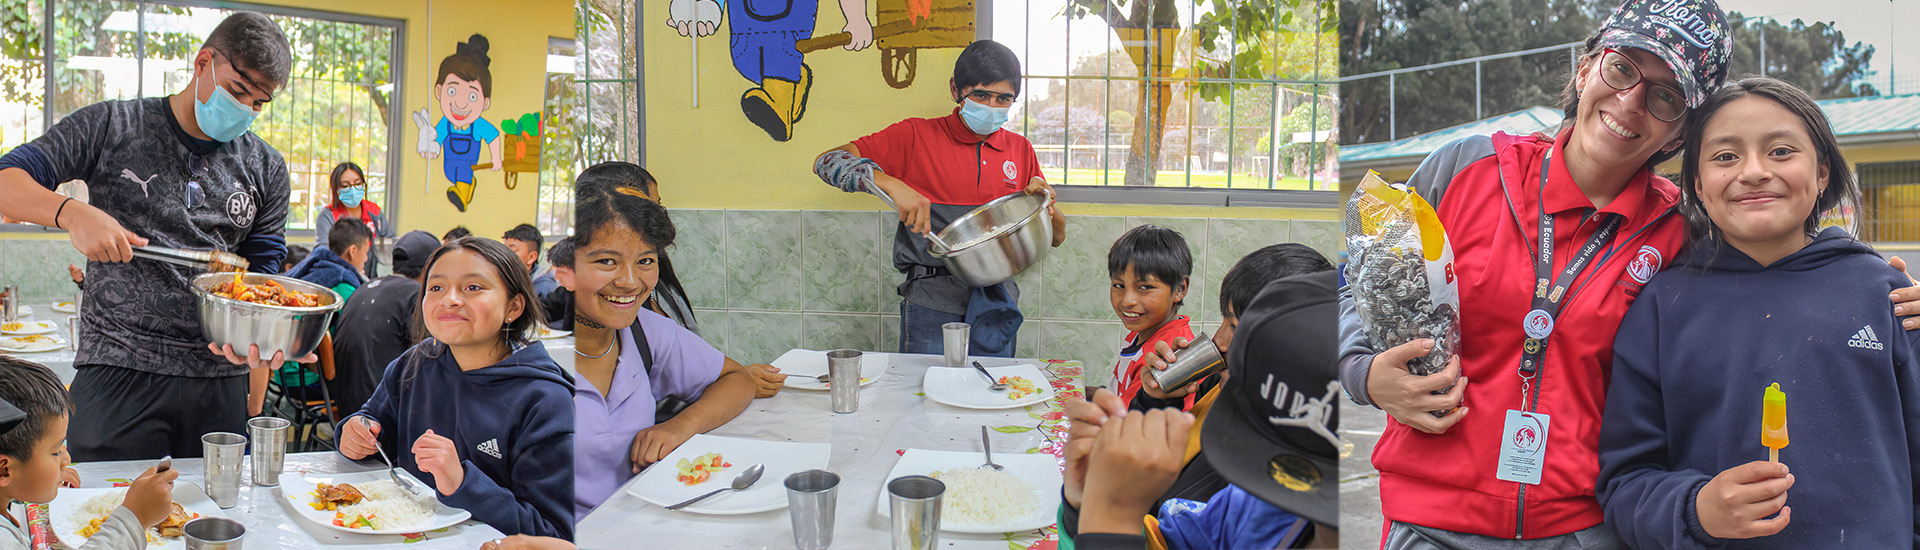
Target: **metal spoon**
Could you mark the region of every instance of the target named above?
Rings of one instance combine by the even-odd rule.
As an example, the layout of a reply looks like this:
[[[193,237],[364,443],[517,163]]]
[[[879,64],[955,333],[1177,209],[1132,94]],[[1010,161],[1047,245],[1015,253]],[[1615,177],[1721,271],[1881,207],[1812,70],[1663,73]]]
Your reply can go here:
[[[665,507],[669,510],[678,510],[719,493],[729,491],[739,491],[747,489],[755,483],[762,475],[764,468],[762,464],[755,464],[749,467],[734,479],[730,487],[716,490],[683,502]]]
[[[410,475],[401,475],[384,451],[384,447],[376,443],[376,448],[382,459],[389,466],[389,475],[398,487],[407,492],[415,498],[425,498],[431,494],[432,489],[426,487],[424,483],[414,478]],[[362,423],[370,429],[372,428],[371,421],[365,416],[360,416]]]
[[[1004,391],[1009,385],[998,382],[978,361],[974,361],[973,365],[977,370],[981,374],[987,378],[990,384],[989,389],[993,391]]]
[[[1003,467],[992,462],[991,457],[990,441],[988,435],[988,428],[984,424],[981,428],[983,447],[986,457],[986,463],[979,468],[991,468],[995,470],[1002,470]]]

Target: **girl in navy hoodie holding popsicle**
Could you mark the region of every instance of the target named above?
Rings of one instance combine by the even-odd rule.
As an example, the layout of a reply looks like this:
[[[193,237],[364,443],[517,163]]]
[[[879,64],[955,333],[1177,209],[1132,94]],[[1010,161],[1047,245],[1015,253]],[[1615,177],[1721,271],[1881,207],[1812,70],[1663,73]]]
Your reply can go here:
[[[1709,97],[1686,124],[1681,207],[1695,239],[1680,255],[1674,268],[1654,277],[1628,311],[1618,333],[1599,441],[1600,473],[1596,490],[1607,521],[1629,545],[1640,548],[1908,548],[1920,541],[1914,497],[1920,445],[1920,374],[1915,333],[1904,331],[1884,296],[1914,283],[1841,227],[1820,228],[1821,214],[1837,206],[1857,204],[1858,190],[1823,112],[1805,92],[1781,80],[1753,78],[1729,84]],[[1787,441],[1762,441],[1765,392],[1774,383],[1785,393]],[[1790,442],[1772,463],[1767,447]]]
[[[420,310],[428,338],[395,360],[362,410],[340,422],[340,453],[354,461],[376,454],[382,446],[396,463],[435,488],[438,499],[509,535],[524,534],[571,539],[573,528],[573,386],[571,377],[552,360],[542,344],[528,339],[528,330],[542,319],[527,269],[503,243],[468,236],[445,244],[431,256],[425,269]]]

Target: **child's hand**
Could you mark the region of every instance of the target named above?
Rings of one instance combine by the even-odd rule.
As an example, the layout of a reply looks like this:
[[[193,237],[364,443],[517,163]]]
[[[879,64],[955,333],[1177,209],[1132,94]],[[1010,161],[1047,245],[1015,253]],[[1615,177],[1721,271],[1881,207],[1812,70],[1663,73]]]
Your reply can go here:
[[[436,434],[430,428],[414,443],[412,450],[417,466],[423,471],[434,477],[434,485],[443,496],[450,496],[459,488],[464,480],[464,468],[456,447],[450,439]]]
[[[81,488],[81,479],[76,469],[69,467],[63,467],[59,486],[63,488]]]
[[[1186,338],[1174,338],[1171,347],[1166,341],[1155,342],[1150,356],[1151,361],[1134,375],[1139,379],[1144,380],[1143,388],[1151,398],[1166,400],[1182,398],[1197,391],[1206,378],[1202,378],[1169,392],[1164,392],[1153,376],[1146,372],[1146,368],[1165,372],[1176,359],[1176,350],[1183,350],[1192,343]]]
[[[1367,377],[1367,390],[1374,403],[1393,418],[1403,424],[1426,433],[1443,434],[1466,414],[1468,407],[1461,406],[1468,379],[1461,375],[1458,354],[1451,358],[1442,372],[1426,376],[1412,375],[1406,366],[1409,360],[1426,355],[1432,351],[1434,343],[1429,339],[1420,339],[1388,349],[1375,355]],[[1428,411],[1443,411],[1452,409],[1451,413],[1438,419]],[[1452,390],[1444,394],[1436,395],[1430,393],[1450,386]]]
[[[1723,539],[1746,539],[1773,535],[1784,529],[1790,523],[1790,507],[1785,507],[1786,493],[1795,481],[1785,464],[1763,461],[1754,461],[1724,471],[1717,475],[1700,490],[1696,502],[1697,515],[1702,527],[1709,535]],[[1777,513],[1777,518],[1763,519]]]
[[[351,460],[359,460],[377,453],[379,444],[378,436],[381,430],[381,425],[367,416],[361,415],[351,418],[343,427],[339,449],[342,454]]]
[[[180,471],[176,468],[156,473],[157,467],[150,467],[131,483],[122,505],[131,511],[143,528],[152,528],[167,518],[171,511],[171,491]]]
[[[765,398],[774,396],[781,390],[788,375],[780,373],[778,368],[768,364],[756,364],[745,367],[756,387],[755,398]]]
[[[1111,417],[1126,415],[1127,407],[1114,392],[1103,388],[1094,393],[1091,401],[1078,400],[1067,403],[1066,412],[1072,424],[1064,449],[1064,458],[1066,462],[1064,493],[1067,503],[1077,509],[1082,503],[1089,457],[1092,451],[1095,439],[1105,422]]]
[[[630,449],[630,459],[633,473],[637,474],[646,467],[662,459],[690,439],[694,434],[682,430],[677,423],[671,421],[652,426],[638,432]]]
[[[1083,533],[1134,533],[1139,531],[1141,517],[1150,512],[1151,504],[1171,486],[1184,466],[1185,451],[1194,419],[1191,414],[1172,409],[1157,409],[1143,414],[1137,411],[1110,418],[1096,437],[1087,475],[1081,529]]]

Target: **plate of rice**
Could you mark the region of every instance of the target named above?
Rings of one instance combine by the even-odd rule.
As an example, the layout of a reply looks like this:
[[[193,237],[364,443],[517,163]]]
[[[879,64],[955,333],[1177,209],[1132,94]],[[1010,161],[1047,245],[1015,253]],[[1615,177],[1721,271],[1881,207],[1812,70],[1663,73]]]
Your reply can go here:
[[[52,351],[64,348],[66,344],[63,340],[54,336],[44,335],[29,335],[0,337],[0,352],[32,353]]]
[[[780,369],[780,373],[788,375],[784,383],[785,387],[794,389],[826,391],[830,389],[830,384],[818,380],[819,376],[828,374],[829,370],[826,352],[801,349],[793,349],[774,360],[771,365]],[[885,372],[889,366],[891,354],[876,352],[862,352],[861,386],[867,386],[876,382]]]
[[[1038,366],[1030,364],[985,368],[996,380],[1009,384],[1008,388],[998,391],[991,390],[985,378],[974,368],[931,367],[927,369],[923,381],[923,392],[928,399],[951,406],[974,409],[1002,409],[1023,407],[1044,402],[1054,396],[1052,382]]]
[[[676,512],[723,515],[748,514],[782,509],[788,505],[787,494],[783,483],[787,476],[804,470],[828,468],[830,444],[744,439],[697,434],[660,461],[651,465],[628,484],[624,491],[645,501],[662,507],[672,505],[718,489],[728,488],[736,477],[753,464],[763,464],[764,471],[760,480],[746,490],[720,493]],[[723,467],[707,468],[706,475],[696,475],[689,481],[683,474],[682,459],[690,466],[703,457],[718,458]]]
[[[431,496],[415,500],[395,484],[384,469],[350,474],[283,473],[280,478],[280,494],[294,512],[310,521],[332,529],[353,533],[384,535],[400,535],[425,532],[450,527],[471,519],[469,512],[444,505]],[[350,485],[358,498],[333,501],[332,507],[320,498],[322,484],[332,487]]]
[[[984,464],[984,454],[977,452],[959,452],[907,449],[885,479],[890,480],[909,475],[929,475],[947,485],[941,500],[940,531],[987,534],[1008,533],[1041,529],[1055,523],[1056,504],[1063,484],[1063,476],[1055,456],[1044,454],[995,454],[994,461],[1005,468],[999,471],[979,468]],[[889,499],[883,482],[877,504],[878,515],[890,519]]]
[[[102,521],[120,507],[128,488],[62,488],[49,506],[51,525],[57,535],[70,547],[79,548],[94,534]],[[155,528],[147,530],[148,548],[154,550],[183,550],[186,546],[176,530],[187,521],[201,517],[226,517],[198,485],[185,481],[176,481],[172,494],[176,509],[169,519]]]

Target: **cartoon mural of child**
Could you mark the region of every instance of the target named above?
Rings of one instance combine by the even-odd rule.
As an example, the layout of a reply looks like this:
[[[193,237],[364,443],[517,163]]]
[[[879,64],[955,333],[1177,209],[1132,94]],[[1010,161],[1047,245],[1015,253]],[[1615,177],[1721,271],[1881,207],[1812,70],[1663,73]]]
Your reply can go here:
[[[741,96],[742,114],[776,141],[785,142],[792,138],[794,125],[803,117],[813,74],[795,43],[812,37],[821,0],[671,0],[668,25],[678,30],[682,36],[707,35],[717,31],[724,11],[731,16],[730,51],[736,70],[755,85]],[[873,27],[867,17],[865,0],[836,0],[847,23],[843,30],[852,36],[845,48],[850,51],[863,50],[874,42]]]
[[[490,146],[490,171],[501,171],[503,166],[501,131],[480,115],[491,105],[492,76],[490,71],[489,42],[483,35],[474,34],[440,63],[433,93],[443,116],[435,126],[427,128],[424,108],[413,117],[420,128],[420,144],[417,150],[422,158],[431,159],[444,155],[443,172],[451,184],[447,191],[448,200],[464,213],[471,203],[475,192],[474,167],[479,164],[481,145]]]

